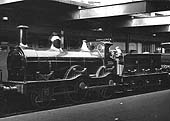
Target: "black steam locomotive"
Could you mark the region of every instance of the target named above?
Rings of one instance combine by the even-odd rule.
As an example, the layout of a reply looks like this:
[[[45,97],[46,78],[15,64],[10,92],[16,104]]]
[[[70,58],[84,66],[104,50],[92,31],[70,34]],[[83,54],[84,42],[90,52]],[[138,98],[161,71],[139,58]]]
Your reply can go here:
[[[96,91],[98,95],[104,98],[109,98],[115,93],[130,91],[144,90],[148,88],[154,87],[165,86],[167,83],[168,73],[161,71],[161,54],[126,54],[121,57],[121,59],[115,56],[110,53],[113,47],[111,42],[105,42],[101,41],[99,42],[91,42],[87,43],[83,42],[82,48],[78,49],[80,50],[59,51],[48,49],[34,49],[29,47],[25,47],[19,46],[10,51],[8,57],[7,61],[8,71],[8,81],[4,82],[2,87],[7,90],[13,90],[20,94],[24,95],[29,98],[34,106],[43,107],[48,105],[52,99],[58,95],[65,94],[71,100],[75,102],[79,101],[83,99],[92,91]],[[20,38],[21,44],[24,38],[22,35],[26,29],[25,25],[19,27],[21,35]]]
[[[87,43],[83,42],[81,49],[67,51],[65,50],[61,52],[53,49],[34,49],[29,47],[21,46],[16,47],[10,51],[7,59],[8,77],[8,81],[4,83],[4,88],[8,87],[17,90],[17,92],[24,95],[30,99],[33,105],[38,106],[44,106],[57,95],[64,94],[68,96],[70,100],[76,102],[83,99],[87,95],[87,90],[91,90],[97,88],[109,87],[113,82],[113,75],[116,75],[116,61],[111,58],[111,54],[109,52],[112,43],[108,42],[93,42]],[[22,33],[20,42],[22,46],[25,37],[23,37],[24,33],[26,30],[26,26],[19,26],[20,33]],[[88,45],[91,47],[90,49],[86,46]]]

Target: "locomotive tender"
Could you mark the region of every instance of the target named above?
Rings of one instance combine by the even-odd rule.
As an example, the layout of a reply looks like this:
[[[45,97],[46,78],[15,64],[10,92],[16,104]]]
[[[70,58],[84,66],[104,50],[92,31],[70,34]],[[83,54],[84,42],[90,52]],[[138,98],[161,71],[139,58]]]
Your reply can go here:
[[[95,90],[100,97],[105,98],[109,98],[115,93],[123,91],[123,92],[131,90],[135,91],[139,89],[144,89],[152,87],[157,87],[162,85],[166,85],[168,74],[161,71],[161,54],[127,54],[123,55],[123,62],[120,63],[118,58],[110,53],[113,44],[110,42],[106,42],[100,41],[85,43],[84,40],[82,47],[78,50],[65,50],[62,52],[54,50],[48,49],[35,49],[25,46],[18,46],[13,49],[9,53],[7,61],[8,71],[8,81],[3,82],[3,89],[12,89],[23,95],[24,95],[30,99],[32,104],[37,107],[46,107],[54,97],[58,95],[65,94],[71,100],[75,102],[79,101],[85,98],[90,91]],[[26,26],[19,26],[20,32],[20,41],[21,45],[24,40],[24,36],[27,28]],[[118,67],[121,72],[121,76],[117,71]]]
[[[162,64],[161,62],[162,68],[162,70],[166,72],[169,72],[170,74],[170,43],[168,42],[164,42],[166,43],[162,43],[161,46],[162,51],[161,58]]]

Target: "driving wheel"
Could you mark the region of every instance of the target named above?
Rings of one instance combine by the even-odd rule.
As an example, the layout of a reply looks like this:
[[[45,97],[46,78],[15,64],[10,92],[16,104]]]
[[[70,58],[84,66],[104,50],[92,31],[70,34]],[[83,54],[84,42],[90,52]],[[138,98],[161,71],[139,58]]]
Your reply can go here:
[[[75,85],[70,85],[68,89],[69,90],[73,90],[69,93],[67,93],[67,95],[70,101],[74,103],[78,103],[84,101],[86,97],[87,93],[87,90],[85,89],[86,87],[86,83],[84,78],[79,78],[76,80],[74,81],[78,81],[73,84]]]
[[[41,94],[37,92],[32,92],[30,95],[31,103],[33,107],[41,109],[42,109],[46,108],[50,105],[51,101],[49,96],[48,99],[44,100],[45,99],[42,99],[41,95],[40,97]]]

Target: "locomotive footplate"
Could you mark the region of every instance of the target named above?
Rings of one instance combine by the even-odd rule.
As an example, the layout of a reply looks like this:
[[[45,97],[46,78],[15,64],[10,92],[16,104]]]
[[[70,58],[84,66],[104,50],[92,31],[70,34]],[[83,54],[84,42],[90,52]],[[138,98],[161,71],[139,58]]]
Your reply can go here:
[[[27,82],[21,81],[12,81],[4,82],[4,84],[7,87],[15,88],[17,92],[26,96],[37,95],[39,96],[39,102],[44,101],[52,99],[53,96],[61,95],[62,94],[73,93],[77,91],[86,90],[99,90],[105,88],[110,88],[114,86],[115,86],[116,82],[115,83],[114,79],[117,80],[112,74],[108,73],[100,77],[91,77],[83,75],[81,75],[68,79],[62,79],[50,80],[32,81],[25,81]]]
[[[87,85],[83,88],[89,90],[94,90],[92,89],[96,90],[95,89],[107,88],[115,86],[118,80],[117,78],[119,77],[115,75],[113,75],[110,73],[106,73],[105,75],[98,77],[89,77],[85,78],[87,79]]]
[[[121,76],[123,77],[113,75],[109,73],[108,73],[100,77],[91,77],[82,75],[69,79],[60,79],[52,80],[32,81],[25,81],[27,82],[19,81],[12,81],[4,82],[4,89],[14,89],[19,93],[28,96],[32,93],[35,93],[39,95],[41,100],[47,100],[53,96],[58,95],[69,93],[72,93],[78,90],[80,91],[83,90],[89,90],[87,91],[94,90],[99,90],[107,88],[109,89],[125,91],[139,89],[144,88],[148,88],[152,86],[157,88],[158,87],[166,87],[168,82],[168,73],[164,72],[165,73],[151,73],[145,74],[127,75]]]

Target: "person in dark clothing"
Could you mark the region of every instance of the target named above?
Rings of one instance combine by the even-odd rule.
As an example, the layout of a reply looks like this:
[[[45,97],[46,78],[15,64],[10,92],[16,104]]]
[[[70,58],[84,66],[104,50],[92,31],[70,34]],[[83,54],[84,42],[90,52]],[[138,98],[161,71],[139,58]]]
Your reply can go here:
[[[62,48],[61,47],[61,39],[59,35],[55,32],[53,32],[50,38],[50,40],[52,43],[50,49],[53,50],[63,52]]]

